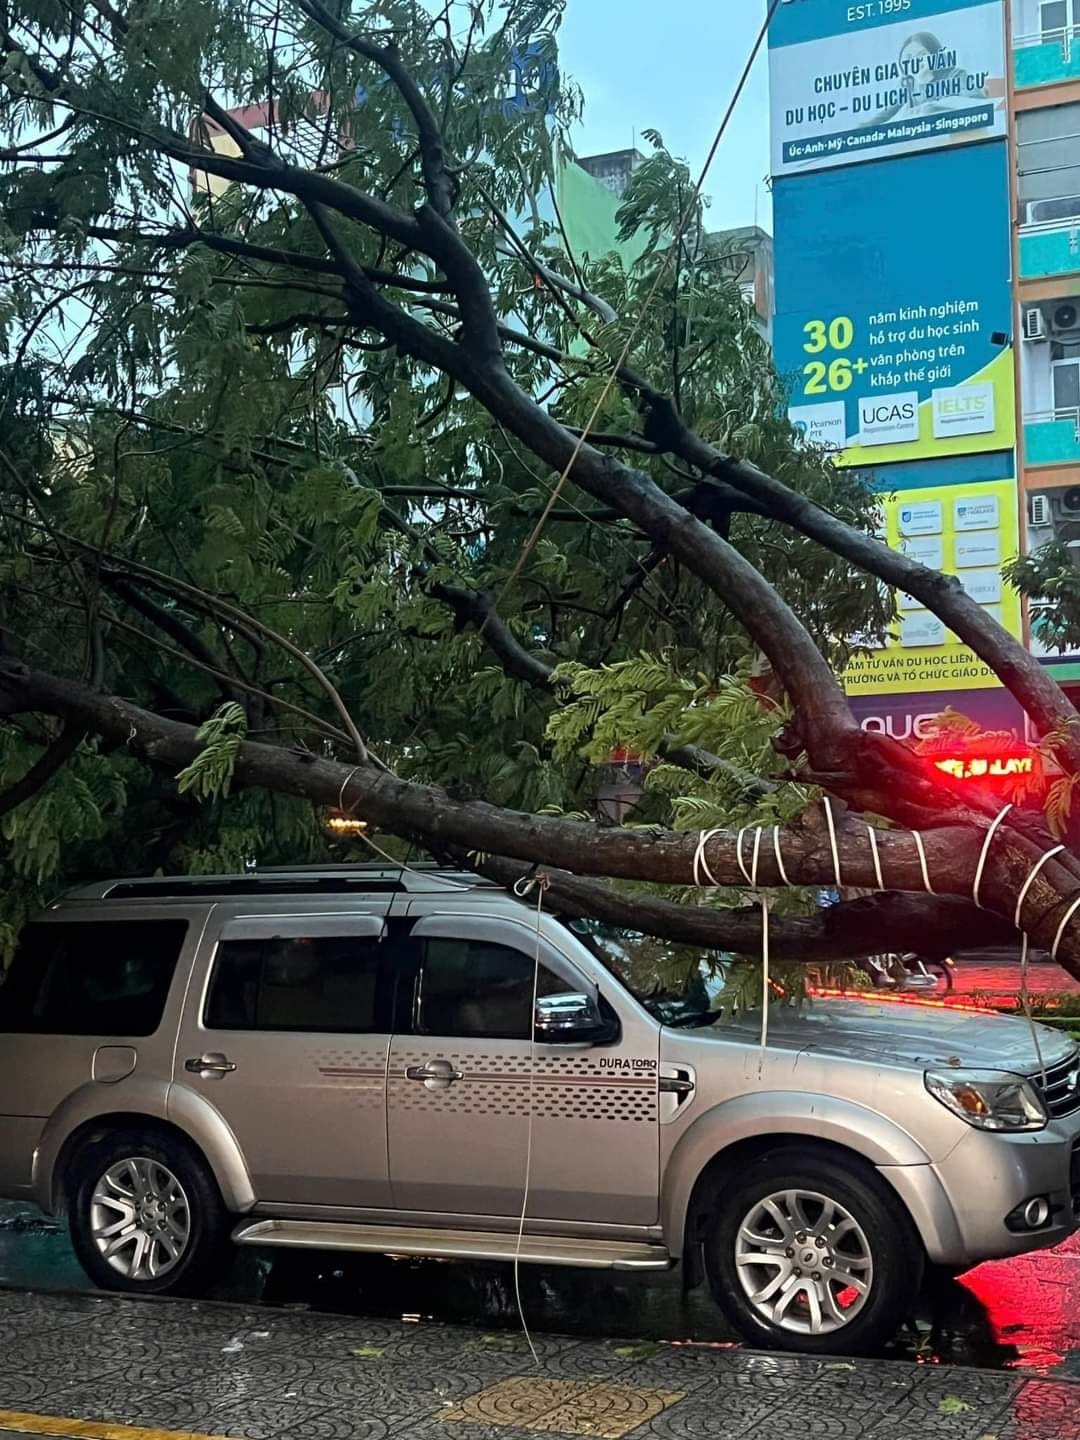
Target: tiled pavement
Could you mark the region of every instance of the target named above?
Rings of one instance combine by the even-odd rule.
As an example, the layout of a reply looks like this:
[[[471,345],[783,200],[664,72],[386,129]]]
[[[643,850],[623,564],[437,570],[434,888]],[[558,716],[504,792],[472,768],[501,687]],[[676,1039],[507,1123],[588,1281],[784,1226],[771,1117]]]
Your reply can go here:
[[[548,1335],[536,1336],[541,1368],[535,1367],[523,1337],[426,1324],[402,1324],[236,1306],[0,1291],[0,1440],[16,1435],[66,1434],[85,1440],[148,1440],[147,1431],[251,1440],[551,1440],[576,1436],[654,1440],[799,1440],[803,1437],[867,1440],[1080,1440],[1080,1386],[992,1373],[880,1361],[812,1360],[721,1349],[590,1341]],[[58,1423],[65,1417],[85,1422],[76,1428]]]

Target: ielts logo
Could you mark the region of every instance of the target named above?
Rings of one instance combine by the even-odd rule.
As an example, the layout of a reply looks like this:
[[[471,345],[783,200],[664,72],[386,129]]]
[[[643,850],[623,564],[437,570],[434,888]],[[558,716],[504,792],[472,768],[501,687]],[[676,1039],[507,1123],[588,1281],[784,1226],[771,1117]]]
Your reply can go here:
[[[938,401],[938,411],[944,415],[981,415],[985,413],[988,407],[988,398],[984,395],[965,395],[954,398],[944,398]]]

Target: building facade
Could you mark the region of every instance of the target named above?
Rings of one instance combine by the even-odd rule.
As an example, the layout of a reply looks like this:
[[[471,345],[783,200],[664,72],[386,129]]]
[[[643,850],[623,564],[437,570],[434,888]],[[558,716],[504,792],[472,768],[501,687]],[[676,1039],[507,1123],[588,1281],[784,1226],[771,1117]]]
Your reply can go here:
[[[919,559],[957,575],[966,591],[1043,658],[1063,683],[1080,682],[1080,657],[1049,655],[1039,638],[1040,605],[1025,608],[1001,577],[1004,563],[1053,537],[1080,550],[1080,0],[782,0],[770,28],[771,137],[775,227],[778,366],[790,377],[792,421],[811,439],[835,447],[838,463],[859,468],[881,494],[881,536]],[[886,643],[853,660],[844,682],[863,725],[903,736],[925,733],[935,714],[951,705],[994,729],[1024,727],[1019,708],[980,662],[910,596],[897,595],[899,621]]]
[[[635,148],[577,158],[562,161],[558,181],[560,203],[575,254],[590,254],[595,258],[609,250],[624,249],[624,258],[633,259],[639,247],[630,246],[630,253],[616,243],[616,213],[633,175],[646,160]],[[772,236],[756,224],[709,232],[704,239],[711,259],[720,259],[752,309],[759,332],[771,343],[774,306],[774,265]],[[580,246],[574,240],[580,234],[582,242]]]

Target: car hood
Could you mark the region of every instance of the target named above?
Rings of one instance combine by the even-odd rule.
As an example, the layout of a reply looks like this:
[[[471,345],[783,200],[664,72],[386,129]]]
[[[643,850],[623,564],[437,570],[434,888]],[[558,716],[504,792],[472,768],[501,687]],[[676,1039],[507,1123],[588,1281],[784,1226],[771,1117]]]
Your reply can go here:
[[[853,999],[815,999],[800,1008],[776,1009],[769,1014],[768,1042],[824,1054],[922,1066],[959,1065],[1032,1074],[1040,1069],[1029,1023],[1025,1019],[955,1007],[926,1005],[917,1001],[894,1002]],[[1036,1026],[1043,1065],[1060,1064],[1078,1049],[1073,1037],[1040,1024]],[[757,1036],[760,1032],[760,1010],[703,1032],[720,1038],[734,1028]]]

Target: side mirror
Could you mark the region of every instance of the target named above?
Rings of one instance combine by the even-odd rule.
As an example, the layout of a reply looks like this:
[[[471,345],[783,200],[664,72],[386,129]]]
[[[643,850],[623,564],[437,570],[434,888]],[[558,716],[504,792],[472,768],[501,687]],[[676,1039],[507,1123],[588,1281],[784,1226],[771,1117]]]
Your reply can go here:
[[[586,994],[567,993],[542,997],[537,1000],[534,1022],[535,1039],[550,1044],[590,1044],[600,1038],[606,1029],[597,1001]]]

